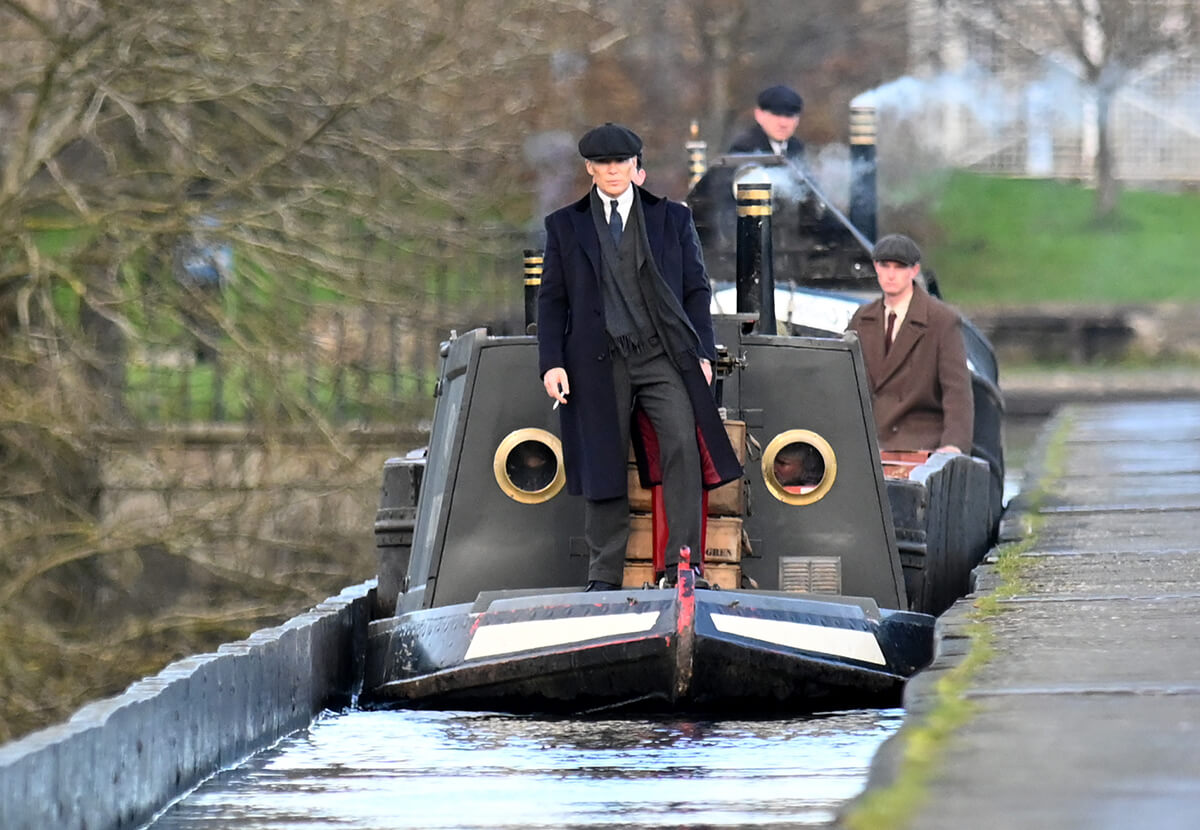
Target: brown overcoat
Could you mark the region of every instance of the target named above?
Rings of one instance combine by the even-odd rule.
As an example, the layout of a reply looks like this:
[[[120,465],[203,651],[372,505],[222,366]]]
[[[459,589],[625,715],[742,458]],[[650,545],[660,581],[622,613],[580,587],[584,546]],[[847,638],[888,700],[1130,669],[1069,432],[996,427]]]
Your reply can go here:
[[[848,328],[857,332],[867,370],[880,448],[887,450],[932,450],[944,445],[955,445],[967,453],[971,453],[974,416],[973,398],[960,317],[954,309],[929,295],[918,283],[914,283],[914,292],[905,318],[888,353],[884,354],[884,307],[882,298],[865,305],[855,313]]]

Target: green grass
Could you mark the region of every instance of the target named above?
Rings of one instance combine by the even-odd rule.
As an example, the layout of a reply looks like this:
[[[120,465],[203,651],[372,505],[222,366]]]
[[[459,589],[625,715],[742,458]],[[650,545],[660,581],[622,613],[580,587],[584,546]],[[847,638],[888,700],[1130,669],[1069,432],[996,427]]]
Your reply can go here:
[[[432,407],[432,390],[436,378],[431,371],[419,376],[407,371],[394,377],[384,370],[374,370],[364,376],[362,372],[348,369],[339,374],[333,366],[316,367],[312,376],[299,367],[288,368],[278,380],[285,389],[280,390],[267,383],[256,373],[239,366],[227,367],[218,385],[213,364],[201,364],[183,369],[132,364],[128,367],[126,401],[132,415],[145,422],[184,422],[202,420],[240,421],[254,418],[256,408],[309,407],[334,420],[388,421],[397,417],[425,415]],[[222,393],[221,404],[217,405],[213,395],[219,387]]]
[[[1195,228],[1200,227],[1200,194],[1173,194],[1127,191],[1121,197],[1119,218],[1109,227],[1097,227],[1092,218],[1094,192],[1081,186],[1048,181],[1003,179],[955,172],[932,209],[932,217],[942,231],[942,238],[926,244],[928,264],[934,268],[946,298],[964,307],[1054,303],[1091,304],[1200,301],[1200,282],[1194,274]]]

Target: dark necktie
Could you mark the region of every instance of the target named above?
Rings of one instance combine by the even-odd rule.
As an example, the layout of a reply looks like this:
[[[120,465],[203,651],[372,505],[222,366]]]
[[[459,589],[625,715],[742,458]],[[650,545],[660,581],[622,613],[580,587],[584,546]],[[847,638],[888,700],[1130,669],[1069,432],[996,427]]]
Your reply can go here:
[[[614,199],[610,201],[611,207],[609,222],[609,228],[615,246],[619,247],[623,228],[620,214],[618,208],[618,201]]]
[[[884,353],[887,355],[892,344],[894,327],[896,319],[896,313],[888,310],[885,334]]]

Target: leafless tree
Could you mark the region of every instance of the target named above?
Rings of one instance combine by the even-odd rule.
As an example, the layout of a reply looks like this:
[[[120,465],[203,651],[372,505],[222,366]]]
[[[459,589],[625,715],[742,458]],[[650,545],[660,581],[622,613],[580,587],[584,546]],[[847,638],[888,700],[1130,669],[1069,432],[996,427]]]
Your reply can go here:
[[[307,399],[291,391],[278,367],[304,343],[308,310],[325,295],[347,304],[381,306],[420,323],[432,288],[453,263],[493,254],[515,222],[524,183],[512,152],[528,128],[553,46],[593,36],[607,24],[571,4],[508,0],[463,0],[434,4],[405,0],[161,0],[0,0],[0,471],[0,586],[0,697],[5,701],[0,740],[128,681],[130,670],[152,668],[144,654],[195,648],[199,631],[222,637],[296,608],[348,580],[323,559],[329,552],[297,550],[293,572],[253,575],[194,556],[190,543],[214,531],[197,516],[178,516],[170,528],[110,530],[96,522],[100,483],[96,431],[128,422],[120,389],[128,355],[170,349],[173,333],[190,328],[201,341],[218,332],[228,352],[222,356],[270,391],[255,413],[261,430],[290,425],[338,437]],[[232,249],[236,308],[184,278],[176,266],[181,242],[197,237]],[[150,563],[179,563],[171,572],[194,585],[190,605],[145,607],[145,616],[106,618],[103,609],[131,608],[132,584],[149,581]]]
[[[1194,48],[1200,40],[1200,7],[1192,0],[1023,0],[982,0],[985,12],[1012,35],[1013,40],[1041,53],[1054,50],[1067,53],[1077,64],[1082,79],[1093,91],[1095,98],[1095,123],[1097,142],[1095,157],[1096,194],[1094,215],[1098,223],[1111,220],[1117,212],[1120,189],[1118,173],[1115,168],[1111,124],[1112,105],[1120,88],[1150,61]]]
[[[679,181],[685,176],[681,147],[690,118],[703,117],[720,140],[767,80],[791,81],[807,93],[810,113],[820,112],[838,82],[850,88],[844,99],[884,78],[879,50],[861,47],[883,31],[855,19],[861,7],[900,6],[899,0],[784,2],[650,0],[326,0],[0,0],[0,473],[0,701],[0,741],[156,668],[155,663],[293,611],[347,577],[319,551],[296,549],[289,572],[251,571],[195,553],[221,531],[201,515],[172,516],[170,528],[103,527],[97,520],[102,487],[97,431],[133,423],[120,389],[140,356],[171,352],[183,331],[206,346],[220,340],[223,359],[267,390],[249,405],[261,431],[293,426],[326,435],[337,453],[339,433],[307,399],[289,388],[282,368],[309,344],[314,307],[330,296],[347,306],[386,309],[418,327],[432,327],[434,289],[451,279],[469,283],[471,262],[505,255],[520,265],[511,234],[527,225],[534,170],[523,164],[526,137],[551,130],[573,136],[600,120],[627,120],[647,133],[654,183],[667,176],[665,159],[678,159]],[[189,255],[224,248],[233,255],[222,267],[236,303],[182,276]],[[163,600],[180,581],[195,589],[183,604]],[[555,160],[577,179],[583,166],[571,157]],[[118,614],[141,603],[141,616]]]

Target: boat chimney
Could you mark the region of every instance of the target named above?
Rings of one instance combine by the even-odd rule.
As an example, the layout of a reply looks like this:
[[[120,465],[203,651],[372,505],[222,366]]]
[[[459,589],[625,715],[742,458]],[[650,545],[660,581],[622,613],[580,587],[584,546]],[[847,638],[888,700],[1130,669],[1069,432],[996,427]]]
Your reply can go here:
[[[690,125],[689,138],[685,145],[689,159],[689,190],[695,186],[707,171],[706,153],[707,149],[707,143],[699,138],[699,126],[697,120],[692,120]]]
[[[868,240],[875,241],[877,235],[876,138],[876,112],[874,106],[856,105],[851,107],[850,118],[850,144],[851,182],[849,216],[850,221]]]
[[[543,251],[538,249],[524,249],[524,300],[525,334],[534,336],[537,332],[537,295],[540,287],[543,268]]]
[[[736,205],[737,221],[736,284],[738,313],[757,315],[757,323],[746,323],[745,330],[768,334],[776,334],[774,299],[773,256],[771,229],[772,203],[770,183],[738,184]]]

